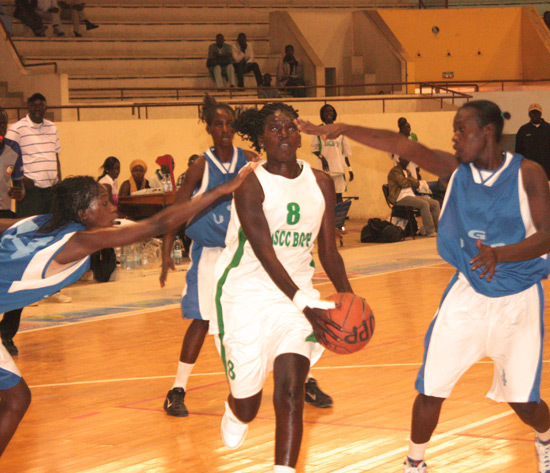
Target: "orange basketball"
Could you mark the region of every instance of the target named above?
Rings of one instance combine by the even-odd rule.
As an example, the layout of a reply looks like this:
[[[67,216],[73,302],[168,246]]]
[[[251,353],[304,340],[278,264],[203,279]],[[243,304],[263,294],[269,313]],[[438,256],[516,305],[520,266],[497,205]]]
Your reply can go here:
[[[330,328],[337,336],[341,340],[336,340],[327,334],[327,343],[323,344],[327,349],[339,354],[346,354],[353,353],[363,348],[370,340],[373,334],[375,326],[375,321],[374,316],[370,307],[364,299],[351,293],[336,293],[328,298],[336,303],[337,308],[327,310],[328,317],[339,325],[341,329]]]

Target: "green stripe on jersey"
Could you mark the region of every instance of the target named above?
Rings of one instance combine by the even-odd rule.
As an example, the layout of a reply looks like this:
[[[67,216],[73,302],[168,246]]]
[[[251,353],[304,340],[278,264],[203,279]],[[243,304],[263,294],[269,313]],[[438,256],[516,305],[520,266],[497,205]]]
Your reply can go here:
[[[238,231],[238,246],[231,261],[218,281],[216,287],[216,292],[215,299],[218,324],[219,336],[221,344],[221,354],[223,365],[227,375],[227,364],[223,342],[224,333],[223,312],[221,301],[221,297],[223,290],[223,286],[227,279],[230,270],[238,266],[242,258],[244,251],[244,246],[247,240],[241,226]]]

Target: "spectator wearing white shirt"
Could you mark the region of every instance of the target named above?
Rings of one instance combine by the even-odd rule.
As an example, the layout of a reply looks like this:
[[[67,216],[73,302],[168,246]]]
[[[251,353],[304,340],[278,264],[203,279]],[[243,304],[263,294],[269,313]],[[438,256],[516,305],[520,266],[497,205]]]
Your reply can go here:
[[[27,100],[28,108],[28,114],[9,128],[5,136],[18,144],[22,152],[25,195],[16,205],[16,213],[18,217],[24,217],[41,214],[46,214],[50,212],[51,196],[51,187],[61,180],[59,157],[60,146],[57,128],[54,123],[43,118],[47,108],[46,98],[41,93],[35,93]]]
[[[244,74],[250,72],[254,73],[256,81],[258,87],[262,85],[262,75],[259,66],[254,60],[255,58],[252,43],[247,42],[247,38],[245,33],[239,33],[236,42],[232,46],[232,52],[234,63],[235,72],[237,76],[237,86],[242,88],[244,85]]]

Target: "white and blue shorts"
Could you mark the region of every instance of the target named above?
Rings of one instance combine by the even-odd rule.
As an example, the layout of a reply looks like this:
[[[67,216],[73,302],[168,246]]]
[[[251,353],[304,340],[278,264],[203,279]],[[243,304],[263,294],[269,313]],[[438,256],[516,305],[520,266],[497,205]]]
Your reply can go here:
[[[311,365],[318,361],[324,349],[319,343],[307,340],[313,332],[310,324],[303,313],[299,311],[288,298],[276,302],[259,299],[256,303],[240,304],[222,303],[224,326],[220,325],[221,347],[217,336],[217,345],[225,366],[232,396],[239,399],[251,397],[262,390],[268,374],[272,371],[275,359],[280,355],[289,353],[301,355],[309,359]],[[248,321],[244,325],[234,318]],[[236,324],[231,323],[232,317]]]
[[[540,402],[540,391],[544,330],[543,320],[544,300],[542,286],[538,283],[519,293],[500,297],[488,297],[476,292],[463,275],[454,276],[444,293],[442,301],[425,337],[424,361],[416,379],[416,388],[419,393],[434,397],[447,398],[458,380],[471,366],[485,357],[491,358],[494,362],[493,384],[486,396],[498,402],[523,403],[533,401]]]
[[[215,272],[215,264],[224,248],[218,247],[206,247],[198,245],[193,242],[190,249],[191,259],[191,264],[187,271],[186,280],[186,286],[183,290],[181,304],[182,314],[185,319],[215,320],[216,316],[215,301],[215,289],[216,285]]]
[[[21,379],[21,375],[13,359],[7,351],[5,347],[0,342],[0,390],[10,389],[15,386],[19,383]]]

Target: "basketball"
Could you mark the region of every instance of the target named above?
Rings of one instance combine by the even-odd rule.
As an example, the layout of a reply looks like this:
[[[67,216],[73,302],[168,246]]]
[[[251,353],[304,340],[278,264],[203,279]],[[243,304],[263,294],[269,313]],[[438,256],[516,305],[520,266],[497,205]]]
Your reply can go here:
[[[348,354],[353,353],[363,348],[370,340],[373,334],[375,326],[375,321],[374,316],[370,307],[364,299],[351,293],[336,293],[328,298],[336,303],[337,308],[327,310],[327,316],[333,321],[340,326],[339,331],[333,327],[329,327],[341,340],[336,340],[328,334],[326,335],[327,343],[323,346],[331,351],[340,354]]]

